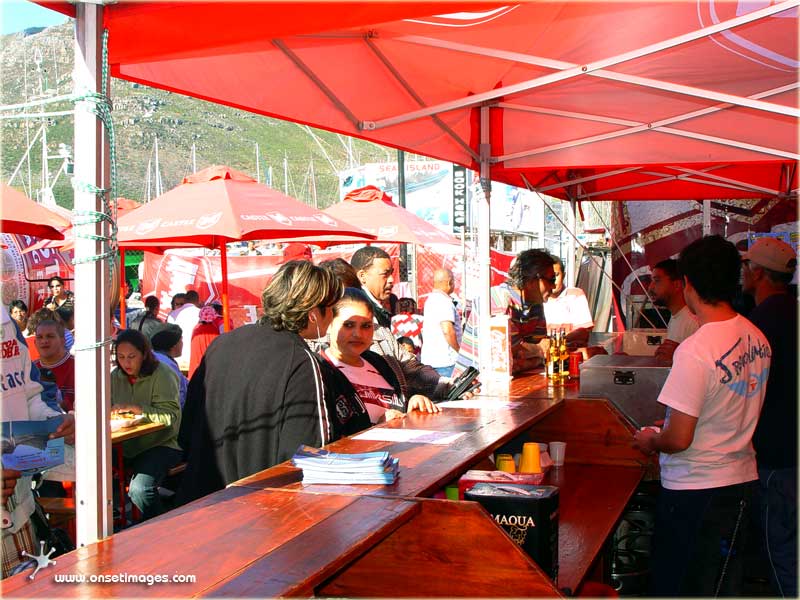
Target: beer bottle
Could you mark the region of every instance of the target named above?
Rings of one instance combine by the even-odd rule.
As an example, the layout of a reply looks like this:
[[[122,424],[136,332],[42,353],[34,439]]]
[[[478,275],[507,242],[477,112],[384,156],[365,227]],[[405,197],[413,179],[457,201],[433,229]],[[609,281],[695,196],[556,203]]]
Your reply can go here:
[[[566,379],[570,377],[569,366],[569,354],[567,346],[565,329],[563,327],[560,331],[559,339],[559,351],[560,371],[562,379]]]

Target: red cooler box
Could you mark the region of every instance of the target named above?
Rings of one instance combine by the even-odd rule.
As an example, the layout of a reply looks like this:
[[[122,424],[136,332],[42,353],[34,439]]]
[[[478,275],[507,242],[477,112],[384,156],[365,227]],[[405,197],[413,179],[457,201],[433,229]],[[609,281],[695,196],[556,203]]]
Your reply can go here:
[[[558,488],[554,486],[540,486],[516,484],[499,484],[479,483],[465,492],[465,499],[478,502],[489,512],[492,517],[509,535],[552,579],[556,584],[558,572]]]

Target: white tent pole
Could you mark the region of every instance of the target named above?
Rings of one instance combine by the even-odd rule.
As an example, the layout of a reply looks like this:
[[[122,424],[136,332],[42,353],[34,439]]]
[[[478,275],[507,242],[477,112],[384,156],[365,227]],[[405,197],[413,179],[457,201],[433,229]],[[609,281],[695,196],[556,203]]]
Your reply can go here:
[[[575,244],[577,239],[576,234],[576,211],[577,203],[575,199],[571,197],[570,202],[570,208],[568,212],[568,227],[573,237],[568,240],[567,247],[566,268],[564,285],[567,287],[574,287],[576,278],[575,263],[575,257],[576,253]]]
[[[95,224],[79,226],[75,236],[75,260],[74,279],[78,297],[75,307],[75,368],[80,377],[76,378],[76,490],[77,542],[80,547],[112,534],[111,477],[111,449],[109,421],[110,401],[109,346],[97,343],[110,338],[110,268],[107,260],[89,260],[104,253],[103,242],[80,235],[80,233],[108,236],[109,225],[100,219]],[[74,202],[76,212],[103,212],[103,199],[87,189],[86,184],[104,189],[110,189],[109,151],[108,140],[102,123],[91,110],[92,103],[80,100],[76,107],[74,123],[75,165],[74,175],[76,183]],[[74,83],[77,94],[102,94],[104,89],[102,78],[102,39],[103,5],[79,1],[76,5]]]
[[[618,55],[571,68],[530,80],[475,94],[467,98],[446,102],[403,114],[374,121],[365,121],[361,123],[361,129],[372,130],[383,128],[445,112],[476,105],[586,74],[677,46],[785,11],[800,5],[800,0],[787,0],[781,3],[748,13],[744,15]],[[793,116],[800,115],[796,108],[762,102],[761,109]]]
[[[491,154],[490,131],[490,106],[482,106],[480,110],[480,181],[483,192],[483,198],[479,200],[478,213],[478,240],[479,290],[477,295],[479,306],[480,321],[478,325],[478,342],[480,369],[486,378],[491,372],[490,329],[489,323],[491,314],[490,291],[491,269],[490,234],[491,174],[489,161]]]

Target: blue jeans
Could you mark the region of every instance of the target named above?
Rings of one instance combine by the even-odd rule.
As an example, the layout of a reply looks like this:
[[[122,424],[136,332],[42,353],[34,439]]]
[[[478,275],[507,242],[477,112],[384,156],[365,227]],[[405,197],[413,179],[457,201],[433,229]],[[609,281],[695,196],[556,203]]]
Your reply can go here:
[[[452,374],[455,365],[450,365],[443,367],[433,367],[435,371],[437,371],[441,376],[446,377],[450,377]]]
[[[133,504],[141,511],[144,520],[160,515],[164,510],[158,491],[158,487],[166,476],[169,470],[180,462],[182,458],[182,451],[160,446],[156,446],[145,451],[130,460],[129,467],[134,473],[129,486],[129,495]]]
[[[694,490],[671,490],[661,487],[658,496],[652,562],[652,574],[650,595],[674,597],[683,596],[733,596],[741,594],[743,575],[743,552],[750,516],[752,498],[755,494],[756,481],[722,487]]]
[[[776,593],[782,597],[798,597],[797,573],[797,468],[770,469],[759,466],[758,510],[760,530],[766,549],[766,553],[770,568],[770,578]]]

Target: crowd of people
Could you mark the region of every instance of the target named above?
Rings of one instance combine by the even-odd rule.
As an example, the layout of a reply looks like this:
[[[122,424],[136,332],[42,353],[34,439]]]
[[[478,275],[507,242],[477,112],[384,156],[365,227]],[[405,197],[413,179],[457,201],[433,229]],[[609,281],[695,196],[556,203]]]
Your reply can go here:
[[[112,414],[141,415],[165,428],[123,443],[123,455],[132,476],[128,496],[146,520],[166,510],[158,490],[169,470],[182,461],[186,464],[176,503],[186,503],[290,458],[300,444],[319,446],[413,411],[439,412],[436,402],[448,396],[457,369],[475,361],[478,302],[464,312],[454,296],[455,277],[448,268],[437,269],[421,315],[413,298],[392,299],[394,265],[388,253],[373,245],[356,250],[349,263],[340,258],[315,265],[306,251],[284,262],[263,291],[261,320],[223,334],[221,306],[204,304],[194,289],[174,296],[165,322],[156,296],[146,297],[143,310],[116,336],[111,384]],[[649,292],[670,314],[666,338],[655,354],[673,367],[658,401],[669,407],[662,427],[637,432],[634,444],[645,453],[660,453],[662,484],[656,528],[654,592],[664,596],[735,591],[742,553],[726,553],[724,583],[709,566],[721,543],[740,544],[751,505],[756,509],[767,540],[775,583],[785,596],[796,590],[796,484],[797,432],[797,299],[786,288],[797,266],[792,247],[770,238],[757,241],[742,259],[732,244],[714,235],[692,243],[678,257],[654,264]],[[31,315],[21,300],[2,308],[4,339],[15,341],[15,363],[4,362],[4,371],[13,368],[21,384],[3,395],[3,418],[36,419],[61,415],[64,421],[55,435],[70,437],[74,434],[75,380],[71,333],[75,299],[60,277],[52,277],[45,307]],[[565,287],[563,262],[542,250],[525,250],[514,259],[506,282],[490,289],[490,313],[508,315],[514,373],[540,366],[546,355],[547,333],[554,328],[564,329],[570,349],[586,347],[594,324],[585,294],[578,288]],[[34,536],[23,524],[30,505],[30,482],[5,469],[2,488],[13,526],[3,528],[3,577],[13,571],[17,554],[30,546]],[[742,270],[745,290],[755,297],[756,308],[748,320],[735,312],[731,303]]]

